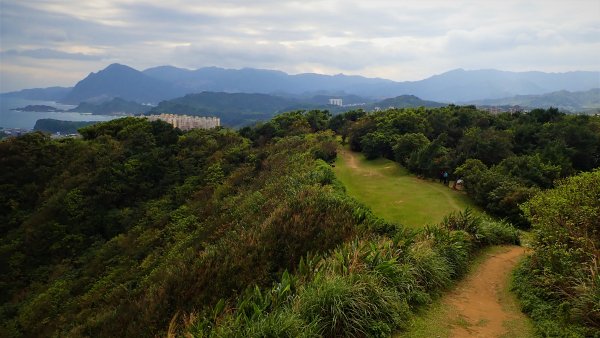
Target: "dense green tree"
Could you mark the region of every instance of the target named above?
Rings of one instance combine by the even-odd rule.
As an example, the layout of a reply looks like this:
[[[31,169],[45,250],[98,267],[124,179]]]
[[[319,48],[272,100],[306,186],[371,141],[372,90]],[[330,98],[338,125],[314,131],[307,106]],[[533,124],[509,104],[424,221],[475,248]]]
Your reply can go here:
[[[457,158],[458,163],[470,158],[475,158],[480,160],[487,165],[491,165],[499,163],[503,159],[512,155],[512,146],[511,135],[505,131],[500,131],[492,129],[481,129],[478,127],[473,127],[466,130],[456,148]]]
[[[391,135],[378,131],[372,132],[365,135],[361,138],[362,151],[367,159],[374,159],[380,157],[393,158],[393,150],[391,145],[397,142],[389,136]]]
[[[349,142],[351,150],[356,151],[362,151],[362,141],[364,136],[373,131],[376,130],[377,127],[375,122],[371,116],[365,116],[365,117],[352,124],[349,131]]]
[[[398,137],[393,147],[394,157],[395,161],[401,164],[406,166],[411,155],[416,152],[420,150],[426,146],[430,143],[426,136],[421,133],[409,133],[398,136]]]
[[[312,132],[321,131],[327,129],[331,115],[330,111],[324,110],[311,110],[306,113],[306,119],[311,128]]]
[[[429,177],[435,177],[442,170],[448,170],[450,163],[450,158],[448,149],[443,146],[446,138],[446,134],[442,134],[430,143],[415,152],[413,152],[408,161],[408,168],[416,172],[417,174]]]
[[[534,235],[532,256],[522,265],[517,275],[517,291],[521,296],[526,311],[534,317],[539,331],[544,336],[597,336],[600,332],[600,272],[598,263],[600,256],[600,171],[596,170],[563,180],[556,188],[540,192],[523,206],[525,214],[531,222]]]

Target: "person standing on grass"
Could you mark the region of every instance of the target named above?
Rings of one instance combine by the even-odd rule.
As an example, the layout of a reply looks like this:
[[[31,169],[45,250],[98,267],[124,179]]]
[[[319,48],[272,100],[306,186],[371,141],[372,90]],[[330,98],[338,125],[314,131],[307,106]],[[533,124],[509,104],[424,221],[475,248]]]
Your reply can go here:
[[[449,172],[445,171],[443,173],[443,179],[444,185],[446,185],[447,187],[448,183],[448,173]]]

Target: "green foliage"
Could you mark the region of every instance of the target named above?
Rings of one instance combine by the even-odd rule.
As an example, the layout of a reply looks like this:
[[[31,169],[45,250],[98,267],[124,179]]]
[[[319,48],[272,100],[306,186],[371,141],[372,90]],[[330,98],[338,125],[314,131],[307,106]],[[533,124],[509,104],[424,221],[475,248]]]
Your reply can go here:
[[[530,259],[523,263],[515,276],[515,288],[522,300],[524,308],[535,320],[539,331],[545,335],[564,335],[571,332],[592,336],[600,334],[600,288],[599,278],[600,272],[598,264],[600,257],[597,247],[600,239],[600,170],[578,175],[562,181],[556,188],[539,193],[523,206],[526,216],[531,220],[535,237],[533,244],[534,251]],[[546,311],[549,309],[557,309],[557,311]]]
[[[488,128],[484,129],[477,127],[471,127],[465,131],[456,148],[457,153],[463,160],[475,158],[480,160],[487,165],[497,164],[502,160],[512,155],[512,141],[511,134],[507,131]]]
[[[402,135],[398,137],[396,143],[393,147],[394,157],[395,161],[405,166],[408,165],[408,162],[412,154],[418,152],[422,149],[430,144],[430,142],[424,134],[420,133],[408,133]]]
[[[277,125],[287,128],[282,138],[274,139],[268,146],[252,149],[250,141],[228,129],[194,130],[183,134],[166,123],[127,118],[87,127],[82,130],[83,140],[54,141],[41,134],[32,134],[0,143],[4,168],[1,184],[4,189],[1,198],[4,218],[0,248],[0,263],[5,274],[0,278],[2,303],[0,310],[4,331],[20,335],[83,335],[106,336],[125,335],[150,336],[165,330],[173,313],[206,308],[241,293],[249,285],[267,286],[286,269],[293,269],[307,252],[324,252],[369,227],[354,214],[355,205],[342,195],[328,164],[315,158],[331,159],[335,154],[333,134],[327,132],[310,135],[284,136],[300,131],[294,125],[305,119],[304,113],[291,113],[276,120]]]
[[[408,310],[398,297],[397,293],[393,289],[385,287],[375,276],[363,275],[351,275],[347,276],[335,276],[318,279],[300,293],[297,304],[299,315],[307,322],[315,323],[319,335],[328,337],[351,336],[389,336],[394,328],[400,324],[401,315],[405,315]]]
[[[372,132],[362,136],[361,141],[362,151],[367,159],[374,159],[379,157],[393,158],[393,150],[390,145],[395,143],[395,141],[388,138],[386,134],[379,132]]]
[[[349,128],[349,139],[350,149],[353,151],[361,151],[363,146],[362,143],[363,137],[376,129],[376,125],[375,121],[372,116],[367,115],[354,123],[353,122]]]
[[[443,225],[429,227],[420,233],[397,228],[392,237],[370,236],[363,240],[356,238],[338,246],[326,256],[302,256],[295,274],[283,273],[279,283],[275,283],[271,289],[250,288],[230,307],[231,311],[216,318],[209,312],[187,327],[187,332],[197,336],[231,336],[243,331],[244,336],[259,336],[277,334],[284,336],[297,335],[334,337],[351,336],[386,337],[399,328],[406,327],[412,312],[420,306],[429,302],[467,270],[473,251],[489,242],[481,234],[513,232],[505,237],[501,235],[494,238],[495,243],[515,242],[516,230],[505,223],[483,221],[468,210],[462,213],[450,215]],[[473,234],[460,230],[449,230],[458,227],[473,229]],[[273,324],[275,320],[281,321],[280,325]],[[369,213],[365,218],[374,218]]]
[[[505,114],[494,115],[478,110],[473,106],[449,106],[439,108],[421,108],[391,109],[366,115],[351,123],[346,123],[347,129],[341,128],[342,118],[336,119],[335,125],[344,138],[349,137],[351,150],[362,151],[368,159],[383,157],[393,159],[418,175],[436,179],[441,171],[446,171],[455,179],[462,178],[469,193],[477,203],[495,216],[505,218],[520,227],[527,228],[529,224],[519,207],[539,189],[552,188],[555,180],[581,170],[590,170],[600,166],[600,121],[598,117],[576,115],[571,116],[560,113],[554,108],[533,110],[529,113]],[[475,166],[473,160],[480,161]]]
[[[35,124],[33,130],[52,133],[72,134],[76,133],[79,128],[98,123],[94,121],[65,121],[53,119],[38,119]]]

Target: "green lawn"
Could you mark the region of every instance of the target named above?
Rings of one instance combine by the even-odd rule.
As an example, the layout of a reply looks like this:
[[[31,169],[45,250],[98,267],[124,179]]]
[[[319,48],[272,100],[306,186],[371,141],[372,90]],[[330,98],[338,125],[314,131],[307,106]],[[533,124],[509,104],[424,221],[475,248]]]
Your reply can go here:
[[[463,210],[467,207],[473,207],[472,203],[464,193],[458,192],[437,182],[417,178],[395,162],[385,159],[379,159],[367,161],[362,154],[352,152],[346,149],[340,149],[334,170],[338,179],[344,184],[349,195],[369,206],[375,214],[389,221],[412,227],[419,227],[440,222],[444,216],[453,211]]]

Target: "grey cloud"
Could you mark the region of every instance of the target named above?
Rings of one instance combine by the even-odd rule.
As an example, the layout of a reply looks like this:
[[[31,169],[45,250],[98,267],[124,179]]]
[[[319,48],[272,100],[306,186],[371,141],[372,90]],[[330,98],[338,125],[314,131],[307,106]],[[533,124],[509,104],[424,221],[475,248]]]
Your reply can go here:
[[[17,50],[8,50],[0,53],[1,56],[6,57],[11,57],[24,56],[39,59],[62,59],[69,60],[92,61],[102,60],[108,58],[107,56],[99,55],[91,55],[80,53],[71,53],[45,48],[35,49],[19,51]]]
[[[193,13],[189,11],[184,7],[179,8],[175,8],[166,1],[164,6],[159,6],[155,4],[139,3],[128,3],[119,5],[119,8],[123,10],[125,18],[129,21],[138,26],[146,26],[152,28],[160,27],[172,30],[176,30],[182,27],[214,24],[218,22],[219,18],[214,16],[200,13]]]
[[[574,70],[583,67],[600,69],[597,59],[600,42],[600,24],[597,19],[600,3],[596,1],[549,2],[540,0],[511,0],[476,2],[469,0],[444,1],[328,0],[295,1],[277,0],[175,0],[165,3],[148,0],[125,1],[109,0],[98,1],[62,0],[2,0],[0,15],[2,66],[15,70],[39,68],[43,61],[78,61],[75,71],[86,74],[109,61],[124,63],[139,69],[166,64],[191,68],[207,66],[270,68],[296,72],[319,70],[326,72],[346,72],[392,78],[397,80],[416,79],[453,68],[502,68],[506,70]],[[72,85],[66,77],[58,85]],[[85,51],[85,53],[70,53],[66,51]],[[538,55],[545,55],[542,63]]]

